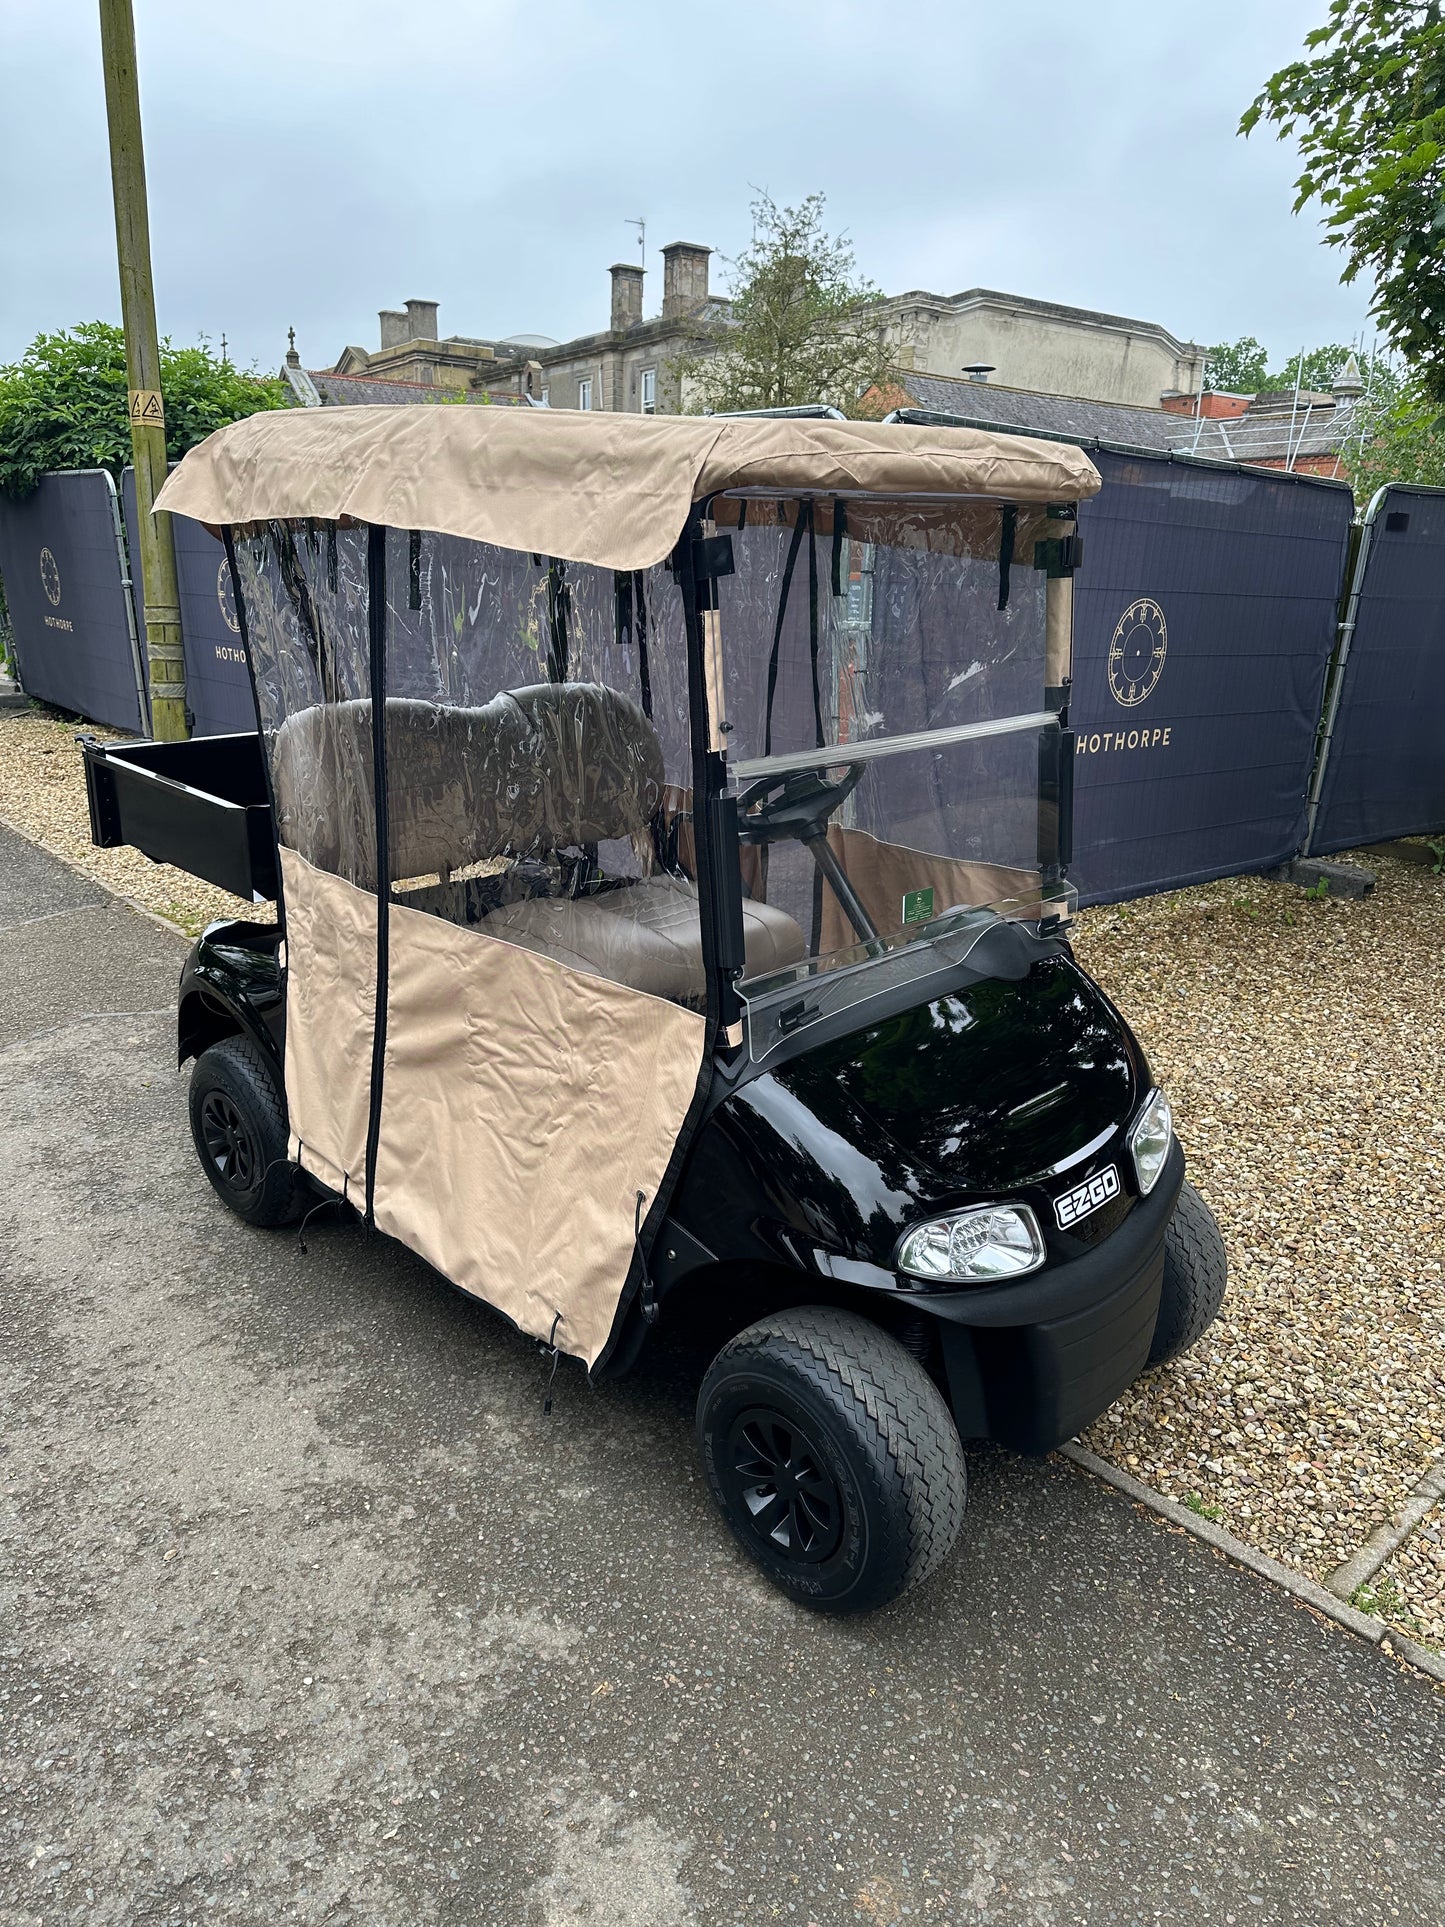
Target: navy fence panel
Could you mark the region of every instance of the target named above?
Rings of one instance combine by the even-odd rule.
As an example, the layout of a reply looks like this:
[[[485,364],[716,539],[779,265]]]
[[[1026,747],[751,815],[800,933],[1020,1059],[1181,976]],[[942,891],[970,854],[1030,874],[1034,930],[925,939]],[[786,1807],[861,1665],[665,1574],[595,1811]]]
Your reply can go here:
[[[206,735],[255,730],[255,710],[223,544],[189,517],[172,516],[186,673],[187,701],[193,717],[192,734]],[[129,467],[123,473],[121,490],[140,633],[144,633],[134,474]]]
[[[1346,486],[1099,448],[1090,451],[1104,478],[1103,491],[1080,510],[1085,562],[1076,579],[1074,681],[1070,717],[1077,732],[1074,878],[1083,902],[1110,902],[1284,863],[1301,847],[1325,674],[1333,642],[1354,504]]]
[[[1445,832],[1445,491],[1391,487],[1377,505],[1361,560],[1355,617],[1323,765],[1310,849],[1319,855],[1403,836]]]
[[[0,564],[22,684],[29,695],[98,722],[139,733],[144,729],[136,655],[117,540],[114,485],[108,472],[63,471],[45,476],[32,494],[17,502],[0,497]]]

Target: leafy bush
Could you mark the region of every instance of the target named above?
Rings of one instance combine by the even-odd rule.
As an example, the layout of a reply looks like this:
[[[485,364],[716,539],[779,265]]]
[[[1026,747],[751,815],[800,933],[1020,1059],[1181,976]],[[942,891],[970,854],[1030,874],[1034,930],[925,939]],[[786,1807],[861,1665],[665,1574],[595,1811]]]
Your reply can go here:
[[[68,330],[38,336],[18,363],[0,369],[0,491],[16,498],[31,492],[45,472],[62,469],[105,467],[117,476],[131,457],[128,392],[123,333],[119,326],[95,320]],[[220,426],[253,413],[290,405],[291,395],[284,382],[253,369],[241,370],[215,356],[205,343],[178,349],[165,340],[161,345],[161,376],[169,458],[176,459]]]

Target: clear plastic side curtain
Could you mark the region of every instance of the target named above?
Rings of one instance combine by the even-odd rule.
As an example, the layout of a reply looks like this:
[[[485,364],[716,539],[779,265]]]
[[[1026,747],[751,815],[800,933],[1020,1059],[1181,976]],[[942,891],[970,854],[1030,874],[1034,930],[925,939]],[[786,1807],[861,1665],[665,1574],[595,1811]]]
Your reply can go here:
[[[498,1306],[526,1330],[592,1362],[603,1352],[697,1086],[705,1041],[705,991],[693,830],[686,641],[679,591],[666,569],[620,574],[421,532],[270,526],[235,543],[281,842],[288,948],[286,1077],[295,1155],[459,1285]]]
[[[731,530],[733,569],[719,584],[730,764],[737,773],[739,854],[746,916],[787,918],[793,953],[774,969],[834,967],[908,932],[926,934],[957,908],[1036,900],[1043,870],[1057,869],[1059,731],[1050,705],[1047,570],[1035,566],[1037,546],[1060,532],[1044,511],[984,502],[938,504],[742,495],[714,503],[717,524]],[[743,984],[766,982],[771,973],[750,953]]]
[[[1041,710],[1045,680],[1045,574],[1031,565],[1035,545],[1046,534],[1044,511],[1004,509],[992,503],[936,505],[817,499],[739,497],[716,502],[717,526],[731,526],[735,568],[720,584],[732,762],[931,730]]]

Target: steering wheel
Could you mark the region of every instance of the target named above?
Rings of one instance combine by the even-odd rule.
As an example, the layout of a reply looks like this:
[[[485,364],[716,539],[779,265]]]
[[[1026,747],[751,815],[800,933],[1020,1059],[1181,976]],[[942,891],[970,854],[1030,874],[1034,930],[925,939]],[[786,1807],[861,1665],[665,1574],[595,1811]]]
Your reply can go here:
[[[842,778],[831,782],[816,769],[793,770],[781,778],[766,776],[754,780],[737,798],[739,840],[756,846],[792,838],[807,842],[824,836],[827,820],[859,784],[867,766],[861,762],[848,765]]]

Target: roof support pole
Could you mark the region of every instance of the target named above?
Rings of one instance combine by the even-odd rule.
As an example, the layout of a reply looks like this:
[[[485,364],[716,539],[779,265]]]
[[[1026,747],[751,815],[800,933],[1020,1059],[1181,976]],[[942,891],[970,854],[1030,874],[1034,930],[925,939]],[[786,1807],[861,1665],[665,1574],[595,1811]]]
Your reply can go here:
[[[143,586],[152,734],[161,741],[183,740],[189,733],[178,585],[170,516],[152,514],[153,503],[167,477],[166,439],[152,279],[145,175],[131,0],[100,0],[100,21],[137,505],[137,534]]]

